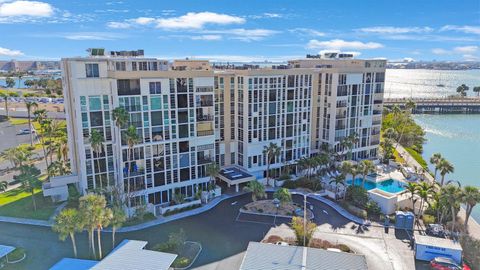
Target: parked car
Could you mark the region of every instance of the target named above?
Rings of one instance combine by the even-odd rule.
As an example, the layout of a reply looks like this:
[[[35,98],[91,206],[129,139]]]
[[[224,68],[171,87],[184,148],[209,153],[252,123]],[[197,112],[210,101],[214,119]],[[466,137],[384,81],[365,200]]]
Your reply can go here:
[[[430,265],[431,269],[444,270],[470,270],[470,267],[465,264],[461,266],[456,263],[456,262],[449,258],[443,257],[437,257],[432,260],[431,259]]]
[[[19,135],[25,135],[30,134],[30,130],[28,129],[22,129],[16,134]],[[35,130],[32,129],[32,134],[35,133]]]

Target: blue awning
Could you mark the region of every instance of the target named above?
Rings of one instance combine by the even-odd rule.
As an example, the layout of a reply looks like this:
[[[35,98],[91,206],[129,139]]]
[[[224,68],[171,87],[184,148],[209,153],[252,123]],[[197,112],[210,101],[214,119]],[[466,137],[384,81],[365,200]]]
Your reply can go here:
[[[49,269],[52,270],[86,270],[90,269],[98,263],[98,261],[69,258],[64,258],[58,262]]]

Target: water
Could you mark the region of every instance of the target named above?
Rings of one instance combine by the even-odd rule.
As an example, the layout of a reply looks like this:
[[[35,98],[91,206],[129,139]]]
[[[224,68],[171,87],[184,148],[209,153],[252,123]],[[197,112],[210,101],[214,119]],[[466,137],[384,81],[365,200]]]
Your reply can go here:
[[[24,83],[27,80],[37,80],[41,78],[49,78],[56,79],[61,77],[57,75],[54,76],[25,76],[20,79],[20,81],[18,77],[10,77],[15,80],[15,84],[14,88],[27,88]],[[6,77],[0,77],[0,87],[5,87],[6,85],[6,80],[5,82]]]
[[[385,92],[385,98],[392,98],[415,97],[425,98],[430,97],[444,97],[457,94],[456,89],[460,84],[465,84],[471,88],[467,93],[470,97],[476,95],[472,90],[474,86],[480,86],[480,70],[463,70],[459,71],[445,70],[399,69],[387,69],[386,73]],[[438,87],[437,84],[444,84],[446,87]]]
[[[402,191],[405,190],[404,186],[405,185],[400,182],[396,180],[392,179],[388,179],[380,182],[375,183],[370,181],[365,181],[365,188],[366,190],[370,190],[376,188],[389,193],[397,193]],[[363,179],[361,178],[356,178],[354,181],[354,185],[357,186],[361,186],[362,184]],[[347,180],[347,184],[350,185],[352,184],[352,180]]]
[[[448,160],[453,163],[456,172],[446,175],[446,180],[456,180],[460,182],[462,186],[469,185],[480,187],[480,115],[414,115],[416,122],[426,130],[426,136],[427,142],[424,146],[423,158],[428,162],[430,157],[435,153],[439,152]],[[480,204],[473,209],[472,217],[480,223]],[[431,170],[434,171],[433,166],[429,165]]]

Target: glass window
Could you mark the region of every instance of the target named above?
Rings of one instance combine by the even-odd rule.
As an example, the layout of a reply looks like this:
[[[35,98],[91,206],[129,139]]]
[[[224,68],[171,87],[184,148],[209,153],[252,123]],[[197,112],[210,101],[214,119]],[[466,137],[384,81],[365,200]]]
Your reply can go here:
[[[161,82],[150,82],[149,84],[150,94],[161,94]]]
[[[161,98],[161,96],[153,96],[150,98],[151,106],[151,110],[158,110],[162,109]]]
[[[101,110],[102,107],[101,106],[102,103],[101,102],[100,96],[90,96],[89,99],[89,110],[92,111],[96,111]]]
[[[99,65],[97,64],[85,64],[86,70],[86,76],[87,78],[94,77],[99,77]]]

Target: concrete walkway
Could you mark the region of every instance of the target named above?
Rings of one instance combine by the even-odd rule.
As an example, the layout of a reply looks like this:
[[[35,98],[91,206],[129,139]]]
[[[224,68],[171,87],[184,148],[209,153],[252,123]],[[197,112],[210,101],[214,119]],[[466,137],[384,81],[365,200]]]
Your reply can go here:
[[[17,218],[14,217],[0,216],[0,222],[13,223],[18,224],[31,225],[38,226],[51,227],[53,223],[50,221],[39,220],[35,219]]]

